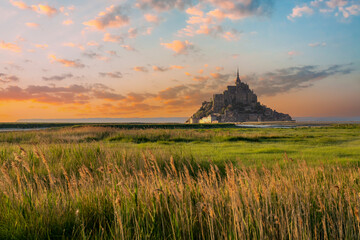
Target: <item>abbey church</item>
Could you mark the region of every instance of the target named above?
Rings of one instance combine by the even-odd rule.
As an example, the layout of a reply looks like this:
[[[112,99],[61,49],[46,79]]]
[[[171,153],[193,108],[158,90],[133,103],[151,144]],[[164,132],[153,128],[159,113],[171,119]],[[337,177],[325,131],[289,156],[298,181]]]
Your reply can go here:
[[[203,102],[201,107],[191,118],[187,120],[187,123],[211,123],[232,122],[277,121],[292,121],[292,118],[287,114],[280,113],[265,106],[260,104],[257,99],[257,95],[250,89],[248,85],[240,80],[239,71],[237,71],[237,77],[235,81],[235,86],[228,86],[226,90],[221,94],[214,94],[212,100],[208,102],[207,101]]]

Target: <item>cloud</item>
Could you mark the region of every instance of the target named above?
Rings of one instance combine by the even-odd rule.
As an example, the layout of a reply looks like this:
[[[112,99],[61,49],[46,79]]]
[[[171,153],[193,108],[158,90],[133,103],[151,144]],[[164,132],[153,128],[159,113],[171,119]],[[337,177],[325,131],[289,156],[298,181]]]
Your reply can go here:
[[[184,66],[176,65],[171,65],[170,68],[173,69],[184,69],[185,67]]]
[[[346,8],[346,9],[350,15],[359,15],[360,13],[360,5],[353,4],[355,5],[352,5]]]
[[[183,41],[177,40],[172,41],[174,42],[168,43],[162,43],[160,44],[171,50],[175,52],[175,54],[179,55],[181,54],[185,55],[189,53],[189,51],[194,49],[194,45],[188,41],[187,40]]]
[[[117,78],[118,79],[123,77],[121,72],[109,72],[103,73],[105,72],[101,72],[98,74],[102,77],[103,77]]]
[[[300,52],[294,51],[289,51],[287,54],[291,57],[300,55]]]
[[[191,79],[194,81],[199,82],[203,82],[208,80],[210,78],[207,76],[195,76]]]
[[[300,89],[307,88],[313,85],[313,82],[321,80],[326,78],[330,76],[339,75],[345,75],[351,73],[353,70],[348,63],[348,65],[332,65],[326,68],[321,69],[317,66],[312,65],[297,67],[293,67],[281,69],[272,72],[268,72],[262,75],[258,76],[254,74],[243,78],[243,80],[250,82],[254,87],[256,93],[260,95],[274,95]]]
[[[311,47],[321,47],[319,46],[324,47],[327,45],[326,42],[317,42],[313,43],[309,43],[308,46]]]
[[[129,45],[121,45],[121,47],[128,51],[136,51],[136,49]]]
[[[324,14],[333,13],[334,13],[334,16],[343,16],[343,18],[348,18],[351,16],[359,15],[360,13],[360,4],[355,4],[356,1],[340,0],[315,0],[309,3],[315,9],[319,9],[319,12]]]
[[[107,28],[116,28],[124,26],[129,24],[129,17],[124,13],[125,9],[121,6],[115,6],[113,5],[109,7],[104,12],[100,12],[96,18],[87,22],[84,22],[83,24],[92,28],[99,30],[103,30]]]
[[[138,0],[136,4],[136,7],[143,9],[150,9],[160,11],[166,11],[170,10],[174,8],[184,9],[187,6],[191,5],[191,0]]]
[[[54,8],[48,5],[45,5],[40,4],[36,5],[33,5],[31,6],[34,11],[41,14],[44,14],[49,16],[53,16],[54,15],[58,12],[57,9]]]
[[[64,80],[68,78],[72,78],[74,76],[70,73],[66,74],[58,75],[56,75],[49,77],[43,77],[41,78],[45,81],[60,81]]]
[[[139,66],[137,66],[133,68],[134,71],[141,72],[148,72],[147,68],[145,67]]]
[[[100,46],[98,45],[100,44],[95,41],[91,41],[87,42],[87,45],[90,46]]]
[[[272,1],[263,1],[241,0],[236,3],[232,1],[225,0],[225,1],[210,0],[206,1],[202,1],[201,4],[188,8],[185,12],[190,15],[188,20],[186,21],[188,25],[184,28],[178,31],[179,36],[194,36],[199,34],[212,36],[213,37],[220,37],[230,41],[240,40],[241,34],[237,29],[229,29],[225,26],[222,26],[222,22],[226,19],[233,21],[257,15],[262,15],[267,14],[267,10],[271,4]],[[204,12],[201,8],[210,9],[208,12]]]
[[[130,28],[128,31],[128,37],[131,38],[136,38],[137,34],[138,34],[138,30],[135,28]]]
[[[154,71],[163,72],[170,70],[169,69],[169,68],[157,66],[153,65],[155,66],[152,67]]]
[[[11,43],[7,43],[3,41],[0,41],[0,49],[3,49],[15,52],[20,52],[22,51],[20,46],[16,45],[18,44]]]
[[[84,52],[83,55],[84,56],[90,59],[96,59],[104,61],[106,61],[110,59],[107,57],[92,51],[86,51],[88,52]]]
[[[171,87],[165,89],[158,92],[156,99],[162,104],[162,109],[171,112],[177,113],[187,111],[190,109],[192,110],[194,107],[198,107],[205,100],[209,100],[213,93],[214,93],[214,89],[207,89],[204,85],[204,83],[199,83],[195,84],[184,85],[184,84]]]
[[[0,83],[7,83],[18,82],[19,80],[19,78],[17,76],[5,74],[6,73],[0,73]]]
[[[119,57],[119,56],[116,51],[110,50],[112,51],[107,51],[108,54],[112,56]]]
[[[131,92],[127,94],[126,99],[125,97],[122,101],[126,102],[139,103],[149,99],[152,98],[156,97],[156,94],[144,93],[137,93]]]
[[[6,88],[0,88],[0,100],[12,100],[17,101],[30,100],[43,103],[56,104],[84,104],[88,103],[92,100],[98,100],[117,101],[122,99],[125,97],[120,94],[115,93],[114,90],[102,84],[96,83],[98,84],[86,85],[79,85],[75,84],[64,87],[49,86],[31,85],[25,88],[23,88],[16,86],[10,86]]]
[[[240,32],[239,32],[235,29],[230,30],[232,31],[227,31],[222,34],[222,37],[229,41],[235,41],[240,39]]]
[[[302,6],[297,6],[294,8],[293,8],[292,12],[287,18],[292,21],[293,21],[294,18],[301,17],[304,15],[312,15],[314,13],[313,9],[312,9],[306,5]]]
[[[68,43],[63,43],[63,46],[74,48],[78,48],[83,51],[85,50],[84,46],[80,45],[82,44],[77,44],[70,42],[66,42]]]
[[[270,15],[272,12],[273,4],[273,0],[240,0],[236,1],[230,0],[207,0],[203,1],[209,3],[217,9],[222,12],[224,18],[228,18],[232,20],[237,20],[242,19],[253,16],[257,16]]]
[[[58,11],[57,9],[46,4],[30,5],[32,6],[27,5],[27,4],[21,1],[18,1],[10,0],[10,3],[14,6],[20,9],[26,10],[30,10],[36,12],[40,14],[43,14],[48,16],[52,16],[58,13]]]
[[[64,25],[72,25],[74,23],[73,20],[69,19],[65,20],[61,23]]]
[[[151,14],[145,14],[144,16],[146,21],[152,23],[156,23],[157,25],[160,21],[160,19],[157,15]]]
[[[177,65],[172,65],[169,67],[162,67],[154,65],[153,67],[152,67],[154,71],[163,72],[168,71],[174,69],[182,69],[185,67]]]
[[[346,0],[330,0],[326,2],[326,5],[331,8],[342,7],[343,7],[349,2]]]
[[[204,12],[200,9],[200,5],[198,3],[198,5],[191,7],[190,6],[187,10],[186,8],[186,13],[190,15],[193,15],[202,17],[204,14]]]
[[[21,9],[30,9],[30,7],[25,3],[21,1],[16,1],[10,0],[10,3],[14,6]]]
[[[48,48],[48,45],[46,44],[35,44],[36,49],[37,48],[39,48],[43,49]]]
[[[31,28],[38,28],[40,25],[36,23],[31,22],[27,22],[26,24],[25,22],[25,25]]]
[[[112,35],[109,33],[105,33],[104,38],[103,36],[103,41],[106,42],[122,43],[123,43],[123,37],[118,35]]]
[[[72,60],[60,59],[55,56],[56,55],[51,54],[52,55],[49,55],[50,60],[51,58],[51,62],[56,62],[60,63],[66,67],[83,68],[86,66],[83,64],[78,60]]]

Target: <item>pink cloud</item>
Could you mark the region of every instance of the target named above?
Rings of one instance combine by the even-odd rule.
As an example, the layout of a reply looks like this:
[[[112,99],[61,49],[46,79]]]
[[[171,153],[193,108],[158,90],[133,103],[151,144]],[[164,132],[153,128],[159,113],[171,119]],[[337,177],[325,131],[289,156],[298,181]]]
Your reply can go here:
[[[287,17],[289,20],[293,20],[294,18],[301,17],[304,15],[312,15],[314,11],[312,10],[314,9],[312,9],[306,5],[305,5],[301,7],[299,6],[295,6],[297,7],[293,8],[292,13]]]
[[[0,44],[0,49],[3,49],[15,52],[20,52],[22,51],[20,46],[16,45],[18,44],[11,43],[7,43],[3,41],[1,41]]]
[[[134,71],[141,72],[148,72],[147,68],[145,67],[139,66],[137,66],[133,68]]]
[[[58,13],[58,11],[57,9],[46,4],[30,5],[32,6],[27,5],[26,3],[22,1],[18,1],[10,0],[10,3],[14,6],[20,9],[27,10],[31,10],[40,14],[43,14],[48,16],[52,16]]]
[[[146,21],[149,22],[154,23],[158,23],[160,22],[160,18],[156,15],[152,14],[145,14],[144,16]]]
[[[83,64],[78,60],[69,60],[57,58],[55,55],[49,55],[49,59],[50,58],[52,62],[57,62],[65,66],[66,67],[83,68],[86,66]]]
[[[30,22],[25,23],[26,26],[33,28],[38,28],[40,25],[36,23]]]
[[[128,16],[123,13],[124,9],[120,6],[116,6],[116,7],[113,5],[109,7],[104,12],[100,12],[96,18],[92,20],[82,23],[85,25],[98,30],[103,30],[107,28],[116,28],[124,26],[129,24],[129,20]]]
[[[103,41],[106,42],[112,42],[116,43],[123,42],[123,37],[118,35],[111,35],[110,33],[106,33],[103,38]]]
[[[204,14],[204,13],[200,8],[198,4],[197,6],[191,7],[187,9],[186,8],[186,13],[190,15],[194,15],[202,17]]]
[[[195,49],[194,48],[193,44],[186,40],[185,41],[175,40],[173,42],[169,43],[162,43],[160,44],[171,50],[175,52],[175,54],[188,54],[189,50]]]
[[[64,25],[72,25],[74,23],[73,20],[69,19],[65,20],[61,23]]]

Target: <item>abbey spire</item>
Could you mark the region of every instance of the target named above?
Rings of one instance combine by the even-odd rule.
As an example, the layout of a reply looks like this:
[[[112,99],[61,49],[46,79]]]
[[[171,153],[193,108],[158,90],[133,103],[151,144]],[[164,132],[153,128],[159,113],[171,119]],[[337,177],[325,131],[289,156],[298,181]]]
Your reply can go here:
[[[237,67],[237,75],[236,82],[235,80],[236,85],[239,85],[241,82],[239,75],[239,70]]]

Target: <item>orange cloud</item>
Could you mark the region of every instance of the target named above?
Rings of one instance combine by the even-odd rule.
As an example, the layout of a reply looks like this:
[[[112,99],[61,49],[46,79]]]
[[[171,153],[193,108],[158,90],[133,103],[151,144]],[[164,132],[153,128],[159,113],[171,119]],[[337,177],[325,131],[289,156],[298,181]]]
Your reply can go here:
[[[34,28],[36,28],[40,26],[39,24],[31,22],[27,22],[26,24],[25,22],[26,26]]]
[[[123,42],[123,38],[121,36],[115,35],[111,35],[110,33],[106,33],[104,36],[103,41],[108,42]]]
[[[213,17],[219,20],[223,20],[226,16],[226,14],[222,11],[218,9],[216,9],[207,13],[208,16]]]
[[[204,82],[208,80],[210,78],[207,76],[194,76],[192,80],[195,81],[200,82]]]
[[[204,14],[204,12],[198,8],[200,7],[198,6],[193,6],[195,7],[191,7],[186,10],[186,13],[190,15],[194,15],[201,16],[201,18]]]
[[[46,44],[35,44],[36,49],[37,48],[41,48],[44,49],[48,47],[48,45]]]
[[[78,48],[83,51],[85,50],[84,46],[80,45],[81,44],[77,44],[70,42],[66,43],[64,43],[63,46],[75,48]]]
[[[30,6],[25,3],[21,1],[18,1],[10,0],[10,3],[14,6],[20,9],[24,9],[31,10],[40,14],[44,14],[50,16],[51,16],[55,15],[58,11],[57,9],[52,7],[48,5],[40,4],[36,5],[32,5]]]
[[[171,43],[161,43],[161,45],[162,45],[169,49],[173,51],[177,54],[188,54],[188,51],[194,48],[193,44],[186,40],[185,41],[175,40]]]
[[[157,15],[149,14],[145,14],[144,16],[146,21],[153,23],[159,23],[160,21],[159,17]]]
[[[74,22],[70,19],[66,20],[65,20],[61,23],[64,25],[72,25],[73,23]]]
[[[49,55],[49,58],[53,61],[51,62],[56,62],[60,63],[66,67],[83,68],[85,67],[85,65],[81,63],[77,60],[73,61],[72,60],[60,59],[58,58],[54,55]]]
[[[102,84],[97,83],[95,84],[89,84],[85,86],[75,84],[65,87],[31,85],[25,88],[23,88],[16,86],[10,86],[4,89],[0,87],[0,100],[21,101],[32,100],[32,101],[50,104],[74,104],[72,103],[80,104],[84,104],[88,103],[92,100],[102,100],[113,101],[120,100],[124,98],[122,95],[117,93],[112,89]]]
[[[90,46],[100,46],[98,45],[100,44],[95,41],[94,41],[87,42],[87,45]]]
[[[100,12],[96,18],[87,22],[84,22],[83,24],[90,27],[94,28],[98,30],[103,30],[106,28],[115,28],[124,26],[129,24],[129,20],[128,16],[123,13],[122,14],[123,10],[121,6],[114,7],[116,6],[112,5],[103,12]]]
[[[15,44],[11,43],[7,43],[3,41],[1,41],[0,44],[0,48],[3,49],[15,52],[21,52],[21,47]]]
[[[54,8],[48,5],[45,5],[40,4],[36,5],[32,5],[31,7],[34,11],[38,13],[43,14],[50,16],[52,16],[56,14],[58,12],[57,9]]]
[[[12,5],[21,9],[29,9],[29,6],[25,3],[21,1],[15,1],[11,0],[10,2]]]
[[[147,68],[145,67],[137,66],[133,68],[134,71],[143,72],[148,72]]]
[[[184,69],[184,66],[174,65],[170,66],[171,69]]]
[[[183,66],[173,65],[169,67],[165,67],[155,66],[154,64],[153,69],[154,71],[163,72],[174,69],[181,69],[185,68]]]

